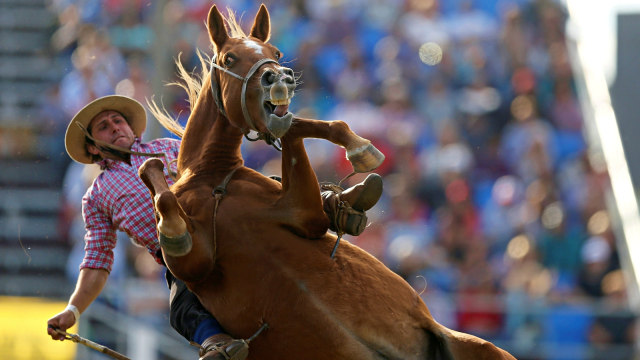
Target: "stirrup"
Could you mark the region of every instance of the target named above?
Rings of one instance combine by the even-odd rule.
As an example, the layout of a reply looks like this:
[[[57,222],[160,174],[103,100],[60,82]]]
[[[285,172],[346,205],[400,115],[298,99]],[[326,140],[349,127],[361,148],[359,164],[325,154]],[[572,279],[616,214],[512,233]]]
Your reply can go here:
[[[323,191],[323,206],[325,213],[329,218],[330,222],[330,229],[340,235],[345,233],[354,236],[360,235],[365,230],[368,219],[365,212],[353,208],[348,202],[340,200],[339,195],[343,190],[339,186],[331,184],[323,184],[321,187]]]
[[[323,207],[330,220],[330,229],[334,231],[339,235],[346,233],[350,235],[357,236],[361,234],[366,227],[368,219],[365,212],[375,205],[381,196],[383,188],[382,178],[377,174],[373,173],[368,175],[364,181],[345,190],[338,185],[332,184],[322,184],[321,189],[327,193],[323,193]]]
[[[249,345],[245,340],[239,339],[231,339],[231,341],[223,341],[213,342],[209,344],[204,343],[205,347],[192,342],[192,345],[199,347],[199,360],[244,360],[248,357]]]
[[[358,236],[365,230],[368,219],[365,212],[357,210],[350,206],[346,202],[340,201],[334,218],[332,222],[336,227],[336,233],[340,234],[345,233],[354,236]]]

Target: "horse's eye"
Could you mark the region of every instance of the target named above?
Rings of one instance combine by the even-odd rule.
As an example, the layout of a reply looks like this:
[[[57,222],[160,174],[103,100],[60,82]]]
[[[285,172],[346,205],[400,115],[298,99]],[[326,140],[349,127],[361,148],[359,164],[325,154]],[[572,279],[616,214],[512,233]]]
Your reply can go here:
[[[277,50],[276,50],[274,54],[274,55],[277,61],[278,60],[282,57],[282,56],[281,52]]]
[[[230,66],[233,64],[234,60],[233,56],[227,55],[224,60],[223,63],[225,67],[229,67]]]

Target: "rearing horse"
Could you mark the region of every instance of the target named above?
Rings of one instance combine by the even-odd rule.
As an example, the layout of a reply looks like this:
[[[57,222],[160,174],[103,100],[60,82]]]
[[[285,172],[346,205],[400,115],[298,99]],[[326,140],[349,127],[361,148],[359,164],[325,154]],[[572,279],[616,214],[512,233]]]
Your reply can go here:
[[[249,359],[350,359],[475,359],[514,359],[508,353],[479,338],[450,330],[434,321],[422,299],[405,281],[372,256],[356,246],[343,240],[334,257],[330,256],[337,237],[328,233],[329,220],[324,213],[317,179],[304,148],[303,138],[322,138],[344,147],[356,172],[368,172],[380,165],[384,157],[369,141],[358,136],[342,121],[320,121],[297,118],[287,111],[295,88],[294,72],[279,65],[280,52],[269,43],[270,19],[266,7],[262,5],[256,16],[249,36],[244,35],[232,15],[225,19],[214,5],[208,15],[208,31],[215,50],[210,70],[203,80],[186,126],[178,160],[179,179],[170,189],[164,179],[162,161],[150,158],[140,169],[140,175],[150,189],[158,215],[158,231],[165,261],[172,274],[183,280],[230,335],[246,339],[265,323],[270,326],[250,343]],[[244,166],[240,148],[244,136],[251,128],[270,141],[280,138],[282,149],[282,183],[278,182]]]

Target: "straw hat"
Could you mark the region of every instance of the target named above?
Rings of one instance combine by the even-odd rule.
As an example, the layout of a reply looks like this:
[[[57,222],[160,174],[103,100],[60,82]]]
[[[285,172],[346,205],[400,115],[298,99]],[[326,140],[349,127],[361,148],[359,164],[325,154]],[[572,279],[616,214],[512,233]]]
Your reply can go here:
[[[146,113],[144,107],[137,101],[128,97],[116,95],[111,95],[96,99],[87,105],[76,114],[68,125],[65,136],[65,143],[66,151],[72,159],[80,163],[89,164],[93,163],[92,156],[86,151],[86,138],[84,132],[76,123],[80,123],[83,127],[87,128],[94,117],[100,113],[107,110],[113,110],[122,114],[127,120],[135,136],[140,137],[146,127]]]

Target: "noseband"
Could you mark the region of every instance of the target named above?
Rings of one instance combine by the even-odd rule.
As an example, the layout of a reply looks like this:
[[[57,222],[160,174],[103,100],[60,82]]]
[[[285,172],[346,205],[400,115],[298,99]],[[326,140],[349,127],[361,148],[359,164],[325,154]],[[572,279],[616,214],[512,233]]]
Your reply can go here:
[[[245,131],[245,137],[249,140],[254,141],[262,139],[269,144],[280,150],[280,147],[276,144],[280,140],[275,138],[270,134],[262,133],[256,128],[255,123],[250,115],[246,105],[246,92],[248,81],[261,66],[267,63],[274,63],[278,64],[278,62],[272,59],[266,58],[261,59],[254,63],[245,76],[243,77],[231,71],[216,64],[217,55],[214,54],[211,60],[211,70],[213,71],[213,68],[217,69],[243,82],[241,93],[241,107],[246,125],[248,125],[249,129],[258,132],[258,137],[253,139],[247,136],[248,130]],[[210,76],[211,80],[211,89],[214,100],[221,114],[228,118],[228,116],[224,108],[218,83],[216,81],[213,72]]]

